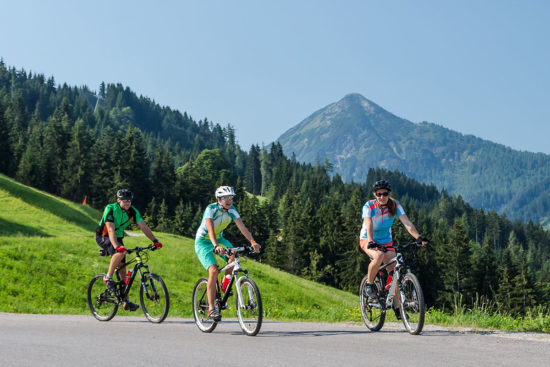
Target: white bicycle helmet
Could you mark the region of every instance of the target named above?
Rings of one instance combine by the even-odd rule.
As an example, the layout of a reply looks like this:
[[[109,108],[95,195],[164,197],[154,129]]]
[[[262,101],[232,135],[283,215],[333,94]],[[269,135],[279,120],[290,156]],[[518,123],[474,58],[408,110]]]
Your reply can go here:
[[[221,186],[216,189],[215,194],[216,198],[218,198],[224,196],[235,196],[235,192],[233,188],[229,186]]]

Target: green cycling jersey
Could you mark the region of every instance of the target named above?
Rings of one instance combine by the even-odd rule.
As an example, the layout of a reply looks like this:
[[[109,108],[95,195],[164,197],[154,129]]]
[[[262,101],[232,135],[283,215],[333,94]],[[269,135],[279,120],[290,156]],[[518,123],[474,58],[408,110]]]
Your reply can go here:
[[[138,210],[132,205],[127,211],[123,211],[118,203],[111,203],[106,206],[101,220],[96,230],[96,234],[105,237],[109,236],[105,224],[106,222],[110,222],[114,223],[116,238],[124,238],[124,231],[130,223],[132,219],[136,224],[144,220]]]

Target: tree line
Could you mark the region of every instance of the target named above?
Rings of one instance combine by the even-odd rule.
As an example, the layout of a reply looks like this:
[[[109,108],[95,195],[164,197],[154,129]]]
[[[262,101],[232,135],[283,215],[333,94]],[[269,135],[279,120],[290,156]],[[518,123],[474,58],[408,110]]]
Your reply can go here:
[[[531,222],[510,221],[505,215],[472,207],[461,198],[409,178],[399,172],[370,168],[364,183],[345,183],[338,174],[334,174],[329,161],[305,164],[285,155],[279,142],[266,147],[253,145],[247,153],[236,143],[235,131],[230,125],[222,127],[205,119],[198,122],[186,114],[164,107],[119,85],[101,85],[97,94],[84,87],[78,88],[55,84],[53,78],[7,67],[0,61],[0,171],[26,184],[77,202],[86,197],[88,204],[100,210],[114,199],[116,191],[122,187],[130,187],[136,196],[135,204],[153,229],[193,237],[200,222],[205,205],[212,202],[214,189],[221,184],[234,186],[237,191],[236,205],[246,224],[264,249],[257,260],[291,273],[338,288],[356,292],[369,260],[358,248],[362,206],[372,195],[370,188],[375,180],[383,178],[393,183],[392,194],[403,206],[420,233],[431,239],[431,244],[417,253],[412,263],[414,271],[421,279],[428,305],[438,307],[450,307],[458,301],[471,306],[483,301],[493,308],[520,315],[535,307],[549,305],[550,263],[550,234],[539,225]],[[398,243],[412,240],[401,224],[394,224],[394,238]],[[225,233],[235,245],[243,244],[244,239],[233,225]]]

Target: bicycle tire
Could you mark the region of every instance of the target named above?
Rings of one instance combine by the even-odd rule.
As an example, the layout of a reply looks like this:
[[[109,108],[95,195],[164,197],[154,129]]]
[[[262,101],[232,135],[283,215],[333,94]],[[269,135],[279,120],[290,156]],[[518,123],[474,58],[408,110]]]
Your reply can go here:
[[[369,302],[369,298],[366,292],[366,286],[368,282],[366,275],[361,281],[359,293],[361,314],[364,322],[368,329],[372,331],[379,331],[384,325],[386,313],[385,307],[382,306],[379,300]],[[382,294],[382,283],[379,277],[377,275],[374,282],[377,290],[377,294]]]
[[[263,317],[263,307],[260,292],[255,282],[252,279],[244,278],[240,284],[241,290],[240,294],[242,295],[243,299],[244,308],[240,308],[239,296],[239,292],[237,292],[236,303],[237,315],[240,327],[245,334],[249,336],[253,336],[257,335],[261,328]]]
[[[418,335],[422,331],[425,319],[425,306],[423,294],[420,284],[416,276],[411,273],[406,273],[401,282],[401,286],[399,294],[400,304],[400,310],[402,321],[408,332],[412,335]]]
[[[111,294],[106,288],[103,278],[105,274],[96,274],[89,282],[87,290],[87,303],[92,314],[98,321],[109,321],[116,315],[119,305],[115,295]]]
[[[169,298],[169,294],[166,286],[161,277],[156,274],[150,273],[144,275],[140,284],[139,298],[142,310],[148,320],[153,323],[160,323],[164,321],[168,314],[170,305]]]
[[[208,313],[209,307],[207,295],[207,288],[208,278],[200,278],[194,286],[192,299],[193,305],[193,313],[196,325],[202,332],[209,333],[213,331],[216,327],[218,322],[208,318]]]

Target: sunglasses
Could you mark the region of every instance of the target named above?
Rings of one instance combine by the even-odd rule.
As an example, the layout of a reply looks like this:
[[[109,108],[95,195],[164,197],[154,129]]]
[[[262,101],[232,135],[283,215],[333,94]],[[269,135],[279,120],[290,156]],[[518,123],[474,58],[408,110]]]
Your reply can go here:
[[[234,198],[234,196],[221,196],[221,199],[226,200],[233,200]]]
[[[389,192],[379,192],[375,193],[375,196],[380,197],[384,196],[385,197],[389,196]]]

